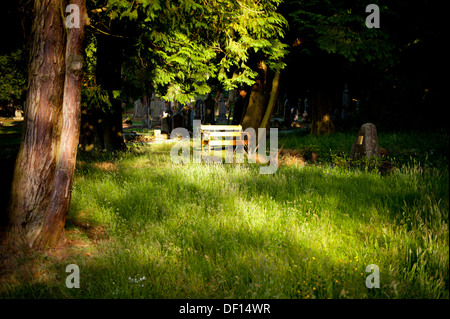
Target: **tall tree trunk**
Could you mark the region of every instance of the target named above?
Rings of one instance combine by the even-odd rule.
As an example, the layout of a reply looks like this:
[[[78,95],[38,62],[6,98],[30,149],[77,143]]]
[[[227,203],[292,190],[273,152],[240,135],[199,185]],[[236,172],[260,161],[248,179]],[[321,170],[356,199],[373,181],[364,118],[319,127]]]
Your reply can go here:
[[[65,9],[61,0],[35,0],[34,5],[35,15],[32,28],[33,32],[30,56],[27,103],[24,132],[20,149],[16,162],[9,206],[10,226],[8,237],[10,244],[30,248],[44,248],[56,245],[63,232],[70,201],[78,140],[80,117],[81,71],[83,63],[82,45],[86,20],[86,9],[85,0],[77,0],[71,1],[80,8],[80,27],[68,29],[66,38],[63,13]]]
[[[272,85],[270,94],[270,98],[267,107],[265,114],[260,125],[261,128],[266,128],[267,130],[270,126],[270,119],[273,113],[278,99],[279,89],[280,75],[280,71],[276,71],[275,75],[272,81]]]
[[[334,132],[334,124],[332,118],[332,99],[328,90],[322,88],[313,90],[312,111],[312,119],[311,134],[316,135],[321,135],[328,134]]]
[[[37,244],[42,247],[55,245],[61,234],[63,232],[69,209],[79,138],[81,111],[80,106],[83,70],[84,58],[84,50],[83,46],[84,38],[84,27],[87,21],[86,0],[72,0],[71,3],[77,5],[80,9],[80,28],[72,28],[67,31],[67,37],[65,57],[65,62],[66,68],[64,86],[64,96],[62,108],[62,130],[56,165],[56,171],[51,200],[51,204],[45,215],[45,219],[44,226],[40,240]]]
[[[107,133],[109,137],[105,141],[105,149],[110,150],[124,150],[127,148],[125,144],[123,136],[122,115],[122,104],[120,100],[113,97],[112,93],[110,90],[109,97],[112,105],[111,112],[104,121],[108,124],[106,128]]]
[[[250,95],[249,101],[243,117],[242,124],[243,129],[252,128],[256,130],[260,127],[264,116],[266,113],[271,92],[271,81],[274,75],[273,72],[268,69],[265,63],[262,61],[258,63],[258,76],[255,83],[252,88]]]

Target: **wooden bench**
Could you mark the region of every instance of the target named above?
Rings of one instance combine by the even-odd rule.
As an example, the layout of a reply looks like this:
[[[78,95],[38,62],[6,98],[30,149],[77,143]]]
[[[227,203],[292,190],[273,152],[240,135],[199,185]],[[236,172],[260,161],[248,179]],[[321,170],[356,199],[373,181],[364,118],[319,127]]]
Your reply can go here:
[[[211,146],[240,145],[244,145],[248,146],[249,134],[250,133],[242,131],[242,125],[201,125],[201,151],[203,151],[203,147],[208,144],[209,152],[211,151]]]

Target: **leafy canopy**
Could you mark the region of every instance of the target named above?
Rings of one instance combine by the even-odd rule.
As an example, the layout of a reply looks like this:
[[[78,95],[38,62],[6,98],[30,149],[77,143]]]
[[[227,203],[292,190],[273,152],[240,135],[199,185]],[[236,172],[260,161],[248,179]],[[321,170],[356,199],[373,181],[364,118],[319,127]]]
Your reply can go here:
[[[254,54],[264,61],[269,67],[275,70],[285,67],[282,59],[287,52],[287,45],[281,42],[287,23],[284,17],[276,12],[281,0],[254,1],[250,0],[233,1],[229,0],[170,0],[108,0],[103,2],[106,8],[102,23],[108,19],[126,25],[133,25],[131,34],[123,35],[133,38],[134,47],[144,67],[149,68],[153,87],[157,93],[165,99],[178,101],[183,103],[195,95],[208,93],[211,89],[207,84],[209,78],[217,78],[227,90],[232,89],[244,84],[252,85],[258,73],[250,67],[249,61]]]
[[[369,4],[375,4],[379,2],[372,0],[336,1],[286,0],[286,7],[291,27],[298,35],[297,43],[304,53],[311,54],[317,50],[321,50],[328,53],[341,55],[350,62],[359,61],[365,63],[375,62],[388,65],[393,62],[395,46],[386,27],[367,29],[365,22],[368,15],[365,8]],[[382,20],[391,14],[388,6],[379,4]]]
[[[25,59],[22,49],[19,49],[8,54],[2,55],[0,57],[0,103],[16,102],[20,102],[26,90],[27,74]]]

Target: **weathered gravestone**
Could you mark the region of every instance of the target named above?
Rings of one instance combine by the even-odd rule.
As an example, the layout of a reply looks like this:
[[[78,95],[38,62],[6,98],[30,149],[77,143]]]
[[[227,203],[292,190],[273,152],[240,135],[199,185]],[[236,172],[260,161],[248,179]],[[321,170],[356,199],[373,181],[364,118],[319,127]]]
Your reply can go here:
[[[143,105],[140,99],[139,99],[134,102],[134,117],[139,117],[139,118],[143,116]]]
[[[194,118],[202,121],[203,124],[204,112],[204,105],[203,101],[200,97],[196,100],[195,107],[195,114]]]
[[[163,110],[165,109],[165,105],[164,101],[163,101],[157,97],[156,96],[154,92],[151,99],[150,109],[151,117],[151,126],[154,124],[159,124],[163,115]]]
[[[15,110],[15,115],[14,119],[17,120],[23,120],[23,116],[22,113],[24,113],[20,110]]]
[[[150,116],[150,109],[148,105],[145,105],[143,109],[143,118],[142,127],[145,128],[149,128],[151,127]]]
[[[374,157],[379,158],[380,156],[377,134],[376,126],[371,123],[367,123],[362,125],[359,131],[356,139],[351,148],[350,153],[350,158],[353,160],[357,160],[363,157],[370,158]]]
[[[172,130],[172,118],[168,115],[167,115],[161,119],[161,128],[160,132],[163,134],[168,134],[169,136]]]
[[[219,109],[219,115],[217,121],[218,123],[222,123],[226,121],[227,120],[226,115],[227,107],[226,109],[225,99],[221,95],[219,99],[218,101]]]

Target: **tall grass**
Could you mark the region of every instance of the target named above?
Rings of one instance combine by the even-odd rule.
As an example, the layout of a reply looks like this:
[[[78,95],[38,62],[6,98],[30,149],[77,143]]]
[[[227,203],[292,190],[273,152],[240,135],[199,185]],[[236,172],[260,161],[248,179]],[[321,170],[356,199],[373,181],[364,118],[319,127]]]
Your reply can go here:
[[[67,237],[80,244],[66,260],[48,265],[48,280],[8,286],[2,290],[2,296],[11,297],[35,296],[76,298],[449,298],[449,245],[448,241],[449,175],[447,166],[435,164],[425,167],[416,160],[407,161],[389,174],[381,175],[375,170],[358,170],[330,165],[324,159],[321,165],[281,166],[274,175],[260,175],[257,164],[224,165],[194,164],[172,165],[169,156],[171,144],[133,147],[131,151],[95,159],[79,158],[69,218],[67,224]],[[287,137],[287,149],[313,145],[323,158],[332,150],[348,150],[353,140],[353,136],[340,133],[320,140],[309,137],[298,139]],[[81,289],[66,289],[64,266],[74,262],[80,267]],[[380,269],[380,289],[367,289],[365,267],[375,263]],[[399,141],[380,135],[380,143],[396,145]],[[434,161],[429,163],[442,163],[445,153]]]

